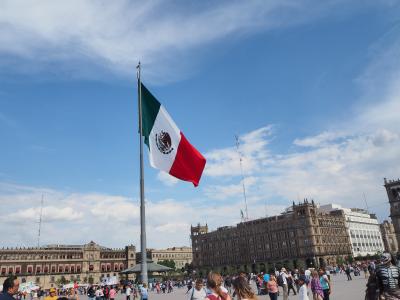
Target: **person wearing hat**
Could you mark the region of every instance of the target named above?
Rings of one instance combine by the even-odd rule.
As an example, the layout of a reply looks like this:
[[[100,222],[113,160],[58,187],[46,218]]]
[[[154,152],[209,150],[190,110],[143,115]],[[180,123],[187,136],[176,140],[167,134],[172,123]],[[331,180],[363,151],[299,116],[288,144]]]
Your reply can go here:
[[[54,288],[50,288],[50,292],[49,290],[50,295],[45,297],[45,299],[43,300],[57,300],[58,298],[56,291],[56,289]]]

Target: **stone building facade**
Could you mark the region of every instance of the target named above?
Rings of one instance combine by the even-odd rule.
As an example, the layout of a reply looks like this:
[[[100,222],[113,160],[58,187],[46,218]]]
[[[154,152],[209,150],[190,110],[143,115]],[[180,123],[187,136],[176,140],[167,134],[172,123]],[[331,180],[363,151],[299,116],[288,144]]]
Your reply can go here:
[[[384,244],[385,250],[387,252],[393,253],[397,253],[399,249],[398,248],[398,243],[394,229],[394,228],[393,224],[386,220],[381,224],[380,223],[380,228]]]
[[[242,270],[255,272],[266,271],[283,266],[291,268],[314,267],[322,265],[334,265],[339,257],[343,258],[351,254],[351,248],[348,235],[346,230],[343,212],[327,213],[320,212],[314,202],[305,200],[303,204],[294,204],[285,212],[280,215],[243,222],[231,227],[222,227],[208,233],[208,227],[199,225],[191,227],[191,233],[193,257],[193,267],[203,274],[211,270],[217,270],[223,273],[230,273]]]
[[[397,241],[400,241],[400,179],[394,180],[388,180],[384,177],[384,186],[386,190],[388,196],[390,207],[390,216],[393,224],[396,237]]]
[[[175,247],[164,249],[147,249],[147,258],[151,260],[156,263],[163,260],[173,260],[175,263],[175,268],[178,269],[184,268],[185,264],[191,264],[193,256],[192,252],[192,248],[183,246],[181,247]],[[141,258],[141,254],[139,251],[137,254],[137,263],[140,263]]]
[[[337,204],[327,204],[319,207],[319,210],[327,212],[342,211],[345,219],[345,223],[349,238],[353,257],[361,256],[374,255],[384,251],[384,244],[378,220],[376,216],[363,209],[355,208],[345,208]]]
[[[118,276],[119,272],[129,267],[133,267],[136,263],[136,250],[133,245],[127,246],[121,249],[114,249],[103,247],[93,242],[83,245],[50,245],[37,248],[6,248],[0,249],[0,283],[2,283],[8,275],[13,274],[18,276],[21,282],[27,282],[31,281],[45,289],[57,286],[57,282],[62,278],[68,281],[77,281],[81,283],[100,283],[103,277],[107,277]]]

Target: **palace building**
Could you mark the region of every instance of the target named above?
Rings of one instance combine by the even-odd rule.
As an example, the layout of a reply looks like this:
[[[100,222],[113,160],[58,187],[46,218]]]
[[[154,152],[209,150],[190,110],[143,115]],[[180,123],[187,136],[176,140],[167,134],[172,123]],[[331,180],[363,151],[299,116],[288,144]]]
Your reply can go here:
[[[136,263],[136,250],[133,245],[127,246],[121,249],[114,249],[103,247],[93,242],[83,245],[50,245],[41,247],[23,248],[6,248],[0,249],[0,284],[11,274],[18,276],[22,283],[31,281],[45,289],[52,287],[56,287],[61,279],[68,282],[75,281],[82,283],[100,283],[104,277],[118,276],[119,272],[129,267],[133,267]]]
[[[187,264],[191,264],[193,255],[192,252],[192,248],[183,246],[181,247],[173,247],[165,249],[147,249],[147,258],[156,263],[160,261],[167,260],[171,260],[175,262],[175,268],[178,270],[182,268]],[[137,264],[139,264],[141,260],[141,252],[137,252]]]
[[[351,247],[345,224],[344,212],[338,211],[331,213],[319,211],[317,205],[305,199],[304,203],[295,204],[280,215],[243,222],[233,226],[222,227],[208,233],[208,226],[191,226],[191,234],[193,257],[193,267],[203,274],[211,270],[216,270],[223,273],[230,273],[242,270],[249,272],[264,272],[283,266],[294,268],[313,267],[327,265],[335,265],[338,259],[352,254]]]

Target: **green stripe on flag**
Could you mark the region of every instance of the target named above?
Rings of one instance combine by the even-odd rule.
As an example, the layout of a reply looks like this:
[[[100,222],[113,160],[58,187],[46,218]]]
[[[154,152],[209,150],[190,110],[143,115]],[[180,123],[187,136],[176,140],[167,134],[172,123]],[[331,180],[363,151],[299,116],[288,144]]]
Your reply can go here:
[[[144,142],[149,148],[149,136],[152,129],[161,105],[158,101],[141,82],[141,87],[142,109],[142,133],[145,138]]]

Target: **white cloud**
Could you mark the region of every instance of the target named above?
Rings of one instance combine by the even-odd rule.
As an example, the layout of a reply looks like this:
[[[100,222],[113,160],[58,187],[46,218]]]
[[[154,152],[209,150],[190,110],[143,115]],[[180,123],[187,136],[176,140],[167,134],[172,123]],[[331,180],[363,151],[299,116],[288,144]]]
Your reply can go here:
[[[342,134],[335,132],[331,132],[325,131],[318,135],[304,138],[300,139],[295,139],[293,143],[298,146],[311,147],[317,147],[322,145],[327,144],[343,136]]]
[[[4,183],[0,183],[0,203],[8,205],[2,205],[0,235],[8,237],[0,243],[0,246],[28,246],[37,245],[38,223],[40,212],[40,197],[44,193],[43,221],[42,225],[41,244],[72,244],[87,243],[90,239],[106,246],[119,247],[132,243],[138,247],[140,246],[140,232],[139,201],[124,196],[95,193],[78,193]],[[210,226],[215,227],[227,224],[233,224],[240,220],[241,203],[234,202],[224,205],[218,205],[212,201],[182,202],[172,199],[162,199],[157,202],[146,198],[147,239],[149,247],[161,248],[182,245],[190,245],[190,225],[199,222],[208,222]],[[10,230],[14,233],[8,236]]]
[[[161,181],[161,182],[167,186],[173,186],[179,182],[179,180],[178,179],[163,171],[159,171],[157,175],[157,179]]]
[[[230,147],[222,149],[218,149],[205,153],[205,155],[207,162],[205,170],[205,174],[212,177],[241,175],[240,162],[240,157],[242,157],[243,174],[250,175],[263,167],[259,164],[267,160],[269,154],[266,148],[266,146],[269,142],[267,138],[272,135],[272,126],[266,126],[239,137],[239,153],[236,147]]]
[[[47,206],[43,207],[42,214],[44,218],[45,218],[47,222],[60,221],[75,221],[80,219],[84,216],[82,213],[77,211],[70,207],[61,207]],[[40,207],[30,207],[30,208],[19,210],[6,216],[3,216],[3,220],[6,219],[18,222],[21,220],[30,222],[34,222],[39,220],[40,212]]]
[[[243,181],[248,194],[251,189],[257,182],[257,177],[247,177],[236,184],[220,185],[212,185],[205,187],[205,193],[209,198],[214,199],[220,200],[231,199],[235,199],[239,197],[244,197],[243,185]]]
[[[182,57],[193,53],[196,48],[200,49],[209,44],[227,37],[237,38],[245,34],[311,21],[316,18],[332,13],[334,7],[341,7],[340,11],[347,11],[353,6],[344,1],[320,1],[304,0],[300,1],[284,0],[262,1],[229,1],[214,3],[202,2],[195,5],[181,5],[170,2],[156,1],[105,1],[75,0],[56,3],[50,0],[40,1],[9,0],[1,2],[0,17],[0,52],[8,59],[0,60],[0,64],[28,73],[32,67],[39,71],[55,64],[61,66],[73,76],[94,76],[99,73],[94,66],[101,69],[110,70],[115,73],[131,77],[139,59],[144,63],[147,78],[165,78],[167,71],[171,81],[170,67],[174,65],[174,73],[178,74],[180,69],[184,68]]]

